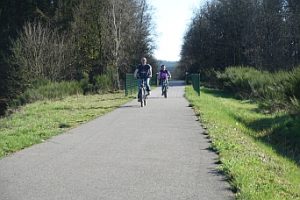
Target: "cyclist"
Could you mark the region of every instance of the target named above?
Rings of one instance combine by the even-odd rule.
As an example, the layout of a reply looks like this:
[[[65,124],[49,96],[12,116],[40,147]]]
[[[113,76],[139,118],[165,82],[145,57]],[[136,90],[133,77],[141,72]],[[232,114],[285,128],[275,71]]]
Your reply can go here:
[[[143,79],[146,83],[146,89],[149,96],[151,93],[150,83],[150,79],[152,76],[152,66],[149,64],[147,64],[147,59],[144,57],[142,57],[141,60],[141,64],[138,65],[134,73],[134,77],[137,78],[138,78],[138,86],[140,87],[142,83]]]
[[[163,82],[166,81],[166,85],[168,86],[168,79],[171,78],[171,75],[169,71],[167,70],[165,65],[163,65],[165,64],[161,65],[161,70],[159,71],[159,75],[158,75],[162,88],[162,96],[163,94]]]

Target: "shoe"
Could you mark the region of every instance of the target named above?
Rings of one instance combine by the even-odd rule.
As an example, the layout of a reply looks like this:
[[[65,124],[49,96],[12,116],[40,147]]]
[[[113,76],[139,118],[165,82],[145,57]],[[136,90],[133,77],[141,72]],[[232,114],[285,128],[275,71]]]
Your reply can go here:
[[[148,91],[148,95],[151,95],[151,91]]]

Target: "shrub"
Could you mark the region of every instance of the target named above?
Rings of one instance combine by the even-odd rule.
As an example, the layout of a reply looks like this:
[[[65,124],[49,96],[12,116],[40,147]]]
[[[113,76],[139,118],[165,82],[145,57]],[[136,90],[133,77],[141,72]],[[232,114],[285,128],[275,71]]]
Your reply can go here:
[[[110,76],[108,75],[110,74],[101,74],[103,75],[98,75],[94,77],[94,91],[98,93],[101,93],[113,90],[113,82]]]
[[[281,71],[273,73],[265,71],[261,71],[250,67],[228,67],[223,73],[219,72],[217,76],[219,80],[222,84],[225,89],[235,93],[238,96],[242,98],[248,98],[261,100],[263,104],[264,104],[273,109],[293,107],[299,106],[300,94],[300,67],[295,69],[290,72],[285,71]]]
[[[89,83],[89,81],[88,77],[85,76],[84,78],[80,80],[80,86],[83,92],[83,94],[88,94],[86,93],[92,92],[93,86],[93,85]]]
[[[29,88],[22,94],[17,98],[11,101],[10,106],[11,107],[19,106],[24,104],[29,103],[40,100],[49,99],[59,99],[72,95],[84,93],[79,82],[73,81],[52,82],[45,80],[41,80],[34,83],[33,83],[31,87]]]

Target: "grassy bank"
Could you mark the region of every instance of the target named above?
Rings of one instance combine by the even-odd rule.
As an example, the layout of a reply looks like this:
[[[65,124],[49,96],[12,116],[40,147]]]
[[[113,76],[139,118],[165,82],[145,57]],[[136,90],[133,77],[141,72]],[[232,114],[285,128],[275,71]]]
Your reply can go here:
[[[81,95],[71,96],[58,100],[50,100],[38,101],[20,108],[20,110],[4,118],[0,118],[0,158],[8,154],[40,142],[44,141],[44,140],[85,122],[102,115],[116,108],[131,99],[124,97],[124,93],[113,93],[115,94],[93,95],[89,95],[85,96]]]
[[[187,87],[186,92],[187,98],[194,107],[195,111],[199,114],[201,122],[207,127],[212,143],[212,149],[216,151],[220,157],[220,170],[227,175],[232,186],[236,193],[237,199],[269,200],[300,199],[300,169],[297,155],[300,143],[296,141],[299,139],[299,119],[293,119],[287,116],[283,113],[271,114],[264,114],[259,112],[259,106],[250,102],[237,100],[219,91],[213,90],[203,89],[200,97],[193,91],[191,87]]]

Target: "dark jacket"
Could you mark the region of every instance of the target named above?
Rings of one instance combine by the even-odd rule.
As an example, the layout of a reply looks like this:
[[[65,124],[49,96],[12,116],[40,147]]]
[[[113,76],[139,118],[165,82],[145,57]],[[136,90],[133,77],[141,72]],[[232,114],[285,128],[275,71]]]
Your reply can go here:
[[[137,77],[141,79],[144,78],[149,78],[153,75],[151,73],[152,69],[151,65],[147,64],[145,65],[140,64],[139,66],[138,64],[137,71],[138,69],[137,73]]]

